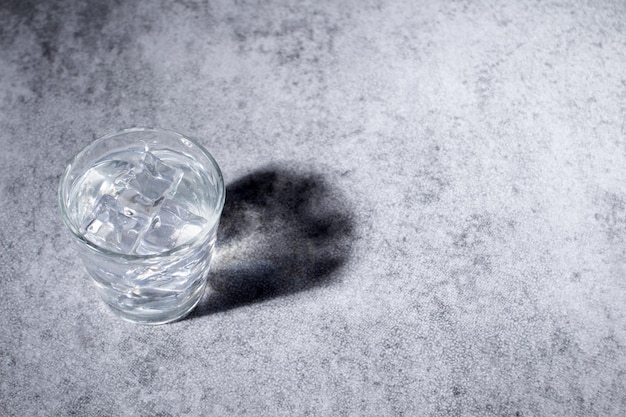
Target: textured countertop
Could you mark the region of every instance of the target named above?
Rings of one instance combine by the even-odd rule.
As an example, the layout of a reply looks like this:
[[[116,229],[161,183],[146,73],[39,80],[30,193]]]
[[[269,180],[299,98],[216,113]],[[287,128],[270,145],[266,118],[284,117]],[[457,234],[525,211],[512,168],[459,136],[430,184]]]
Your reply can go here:
[[[624,416],[626,409],[626,3],[619,1],[454,1],[215,1],[0,1],[0,416],[356,415],[477,416]],[[208,291],[199,307],[184,321],[157,327],[134,325],[115,318],[100,302],[72,248],[57,209],[56,192],[60,175],[71,157],[96,137],[130,126],[158,126],[198,137],[220,163],[227,183],[227,198],[211,282],[221,292]]]

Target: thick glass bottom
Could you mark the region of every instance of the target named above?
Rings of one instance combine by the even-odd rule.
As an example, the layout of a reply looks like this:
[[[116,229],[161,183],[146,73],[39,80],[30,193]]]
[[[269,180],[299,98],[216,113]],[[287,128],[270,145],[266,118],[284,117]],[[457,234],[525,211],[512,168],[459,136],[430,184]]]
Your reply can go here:
[[[195,308],[202,298],[206,286],[206,282],[190,294],[186,295],[185,300],[174,308],[168,309],[154,309],[137,307],[133,309],[122,308],[118,305],[111,303],[104,295],[102,298],[105,303],[114,314],[120,318],[126,321],[139,324],[154,325],[159,325],[174,322],[182,319],[190,313]]]

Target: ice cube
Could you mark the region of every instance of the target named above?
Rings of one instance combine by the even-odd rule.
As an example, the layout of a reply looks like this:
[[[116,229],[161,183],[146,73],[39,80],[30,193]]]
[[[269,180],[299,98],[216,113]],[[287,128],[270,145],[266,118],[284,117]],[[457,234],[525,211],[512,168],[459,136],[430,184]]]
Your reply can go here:
[[[113,182],[114,186],[118,189],[127,188],[128,184],[135,176],[135,171],[136,171],[135,167],[129,164],[131,166],[125,167],[126,169],[115,178]]]
[[[115,198],[117,202],[120,212],[125,215],[131,217],[146,218],[145,222],[146,224],[150,222],[152,217],[158,210],[160,201],[154,201],[148,198],[143,194],[131,188],[126,188],[119,191]]]
[[[141,163],[137,165],[134,175],[127,183],[128,188],[132,189],[141,194],[146,200],[157,203],[161,200],[170,197],[175,193],[176,189],[182,178],[183,173],[180,169],[170,166],[149,152],[145,152]]]
[[[137,248],[137,253],[142,254],[157,253],[165,251],[187,242],[201,232],[206,223],[205,219],[190,212],[180,205],[170,200],[165,200],[161,206],[159,212],[152,220],[150,226],[142,237]]]
[[[147,225],[147,217],[143,216],[137,216],[127,212],[121,207],[116,197],[107,194],[101,197],[91,213],[83,223],[83,231],[85,238],[95,244],[110,250],[119,251],[126,253],[131,253],[140,235]]]

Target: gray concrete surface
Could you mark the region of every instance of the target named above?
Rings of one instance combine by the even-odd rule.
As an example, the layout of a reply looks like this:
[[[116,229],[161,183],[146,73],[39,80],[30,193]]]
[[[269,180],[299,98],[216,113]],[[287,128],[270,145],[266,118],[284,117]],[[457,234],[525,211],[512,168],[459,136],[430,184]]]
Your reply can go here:
[[[210,1],[1,1],[0,15],[0,416],[176,416],[180,415],[323,416],[626,416],[626,4],[621,1]],[[158,328],[120,322],[101,305],[73,250],[56,208],[58,178],[70,158],[96,137],[125,127],[146,125],[174,129],[199,138],[222,165],[229,193],[212,282],[221,292],[210,291],[189,319]]]

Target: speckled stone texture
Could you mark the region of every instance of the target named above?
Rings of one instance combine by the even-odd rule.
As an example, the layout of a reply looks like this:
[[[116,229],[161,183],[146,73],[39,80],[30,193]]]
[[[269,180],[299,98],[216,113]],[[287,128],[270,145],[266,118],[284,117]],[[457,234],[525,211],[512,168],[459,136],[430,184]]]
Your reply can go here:
[[[619,1],[193,1],[43,1],[1,0],[0,15],[0,416],[151,416],[208,415],[293,416],[625,416],[626,407],[626,3]],[[149,328],[117,320],[100,302],[73,250],[57,210],[56,191],[61,173],[71,157],[94,138],[125,127],[146,125],[174,129],[198,138],[221,164],[228,188],[218,256],[210,279],[214,287],[189,318],[173,324]]]

